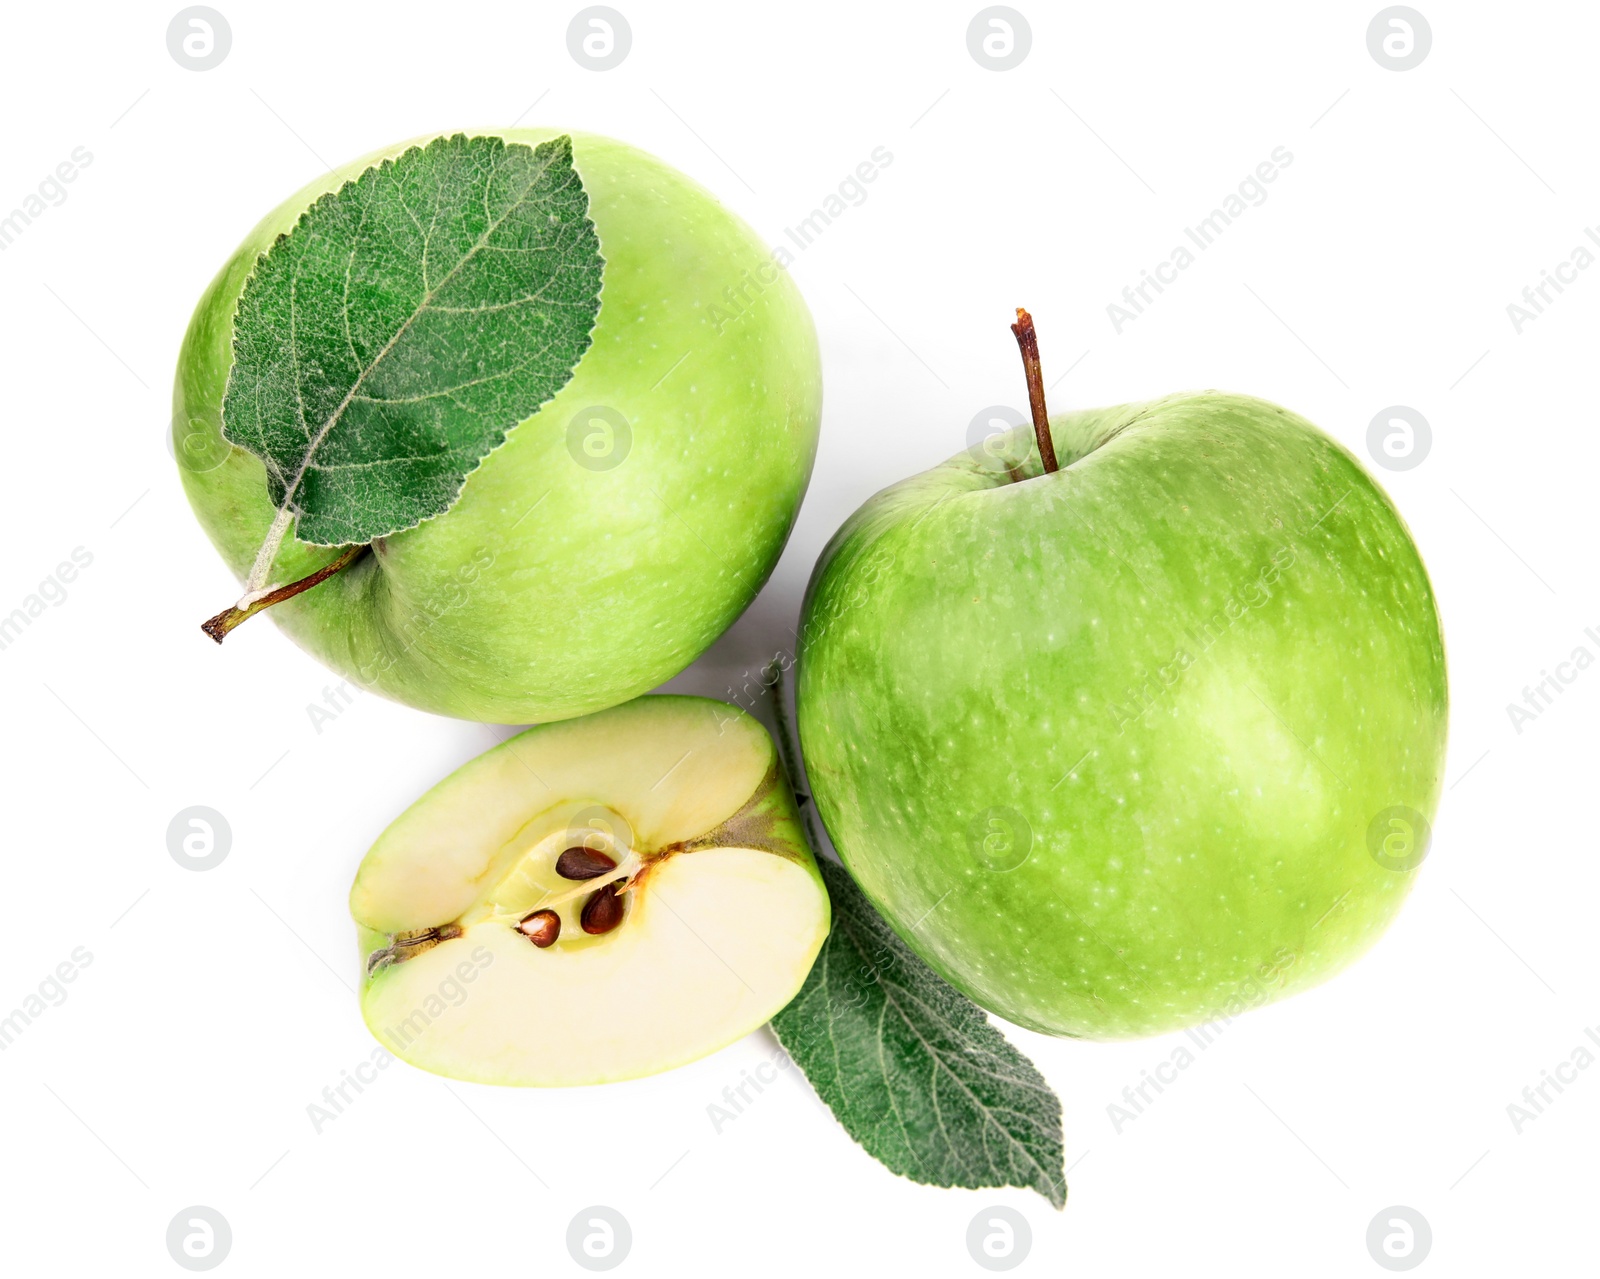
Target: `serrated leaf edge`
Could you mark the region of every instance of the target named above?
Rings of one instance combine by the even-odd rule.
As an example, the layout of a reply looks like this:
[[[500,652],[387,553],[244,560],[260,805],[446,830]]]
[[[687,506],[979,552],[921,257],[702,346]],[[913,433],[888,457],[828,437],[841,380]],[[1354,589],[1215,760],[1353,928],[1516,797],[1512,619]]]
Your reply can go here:
[[[289,230],[279,233],[268,247],[260,252],[240,288],[239,302],[235,304],[234,323],[237,318],[238,307],[262,263],[273,249],[302,226],[318,206],[337,197],[370,173],[384,171],[414,153],[420,153],[435,145],[476,138],[488,138],[499,141],[505,149],[520,148],[536,154],[541,147],[565,143],[569,161],[571,157],[571,135],[564,133],[534,145],[506,140],[503,134],[492,131],[480,132],[459,131],[439,135],[408,146],[397,155],[388,157],[348,178],[337,187],[321,195],[303,210]],[[448,504],[444,508],[371,539],[375,543],[414,528],[448,513],[458,502],[467,482],[492,456],[506,445],[513,431],[531,416],[509,424],[499,434],[500,438],[464,473]],[[586,336],[584,349],[577,359],[579,364],[593,346],[593,334],[604,306],[606,260],[598,229],[587,212],[583,221],[594,235],[599,249],[601,281],[596,297],[597,306],[595,319]],[[221,402],[226,406],[238,363],[238,336],[230,330],[230,362]],[[320,542],[299,536],[298,512],[291,509],[291,536],[302,545],[330,549],[350,544],[338,542]],[[229,445],[254,457],[269,469],[275,468],[272,459],[263,457],[229,437],[227,422],[224,416],[220,433]],[[323,426],[323,435],[332,426],[331,420]],[[535,410],[535,414],[547,404],[547,399]],[[308,449],[308,453],[317,446],[315,440]]]
[[[997,1180],[992,1188],[1010,1188],[1031,1190],[1039,1194],[1059,1210],[1064,1209],[1068,1193],[1064,1172],[1059,1178],[1040,1163],[1036,1156],[996,1120],[989,1107],[978,1104],[971,1091],[927,1041],[906,1015],[895,1006],[900,1019],[924,1046],[937,1071],[942,1069],[973,1102],[974,1109],[983,1115],[986,1129],[997,1128],[1005,1145],[1019,1148],[1025,1157],[1024,1162],[1038,1170],[1041,1179],[1018,1187],[1012,1179]],[[1062,1115],[1059,1098],[1030,1059],[1006,1039],[1001,1031],[990,1022],[982,1010],[929,968],[929,974],[948,989],[957,998],[967,1003],[978,1018],[1006,1044],[1033,1073],[1037,1082],[1029,1081],[1022,1085],[1035,1093],[1044,1093],[1055,1101],[1058,1121]],[[896,1175],[904,1177],[914,1183],[956,1189],[977,1189],[981,1187],[961,1186],[954,1182],[940,1182],[925,1176],[920,1178],[911,1173],[892,1167],[866,1145],[835,1112],[835,1118],[839,1125],[866,1154]],[[861,947],[859,934],[844,922],[846,912],[836,907],[833,911],[833,928],[844,927],[851,946],[859,957],[866,959],[869,952]],[[840,1081],[839,1088],[841,1093],[845,1092],[834,1033],[834,1020],[831,1016],[827,1019],[829,1043],[834,1046],[834,1078]],[[819,854],[817,860],[820,866],[826,861],[828,869],[850,878],[852,887],[857,893],[861,891],[843,865]],[[818,961],[821,965],[821,984],[826,994],[828,983],[828,959],[826,946]],[[885,991],[885,1016],[890,1005],[895,1003],[888,981],[880,974],[878,983]],[[913,961],[926,966],[925,962],[895,932],[894,937]],[[921,1164],[910,1141],[906,1137],[905,1123],[901,1120],[903,1142],[914,1163]],[[952,1150],[958,1145],[951,1139],[940,1115],[940,1128]],[[785,1048],[804,1074],[805,1066],[786,1043]],[[884,1039],[881,1033],[877,1037],[878,1055],[882,1061]],[[887,1092],[898,1119],[898,1107],[891,1088]],[[783,1036],[775,1018],[772,1029],[782,1043]],[[869,901],[861,894],[868,909],[874,909]],[[887,1082],[889,1076],[886,1067],[882,1075]],[[988,1144],[983,1142],[986,1158],[989,1150]],[[896,987],[900,993],[910,995],[901,987]],[[885,919],[884,926],[894,933]],[[990,1168],[995,1168],[991,1157]]]

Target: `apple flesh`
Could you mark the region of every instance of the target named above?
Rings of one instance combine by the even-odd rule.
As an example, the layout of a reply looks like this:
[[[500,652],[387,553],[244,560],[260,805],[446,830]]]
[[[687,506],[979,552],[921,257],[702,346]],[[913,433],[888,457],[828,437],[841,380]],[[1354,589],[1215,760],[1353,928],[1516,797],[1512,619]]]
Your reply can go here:
[[[538,1086],[597,1084],[651,1074],[698,1059],[763,1025],[798,992],[829,930],[829,903],[767,731],[738,709],[700,698],[655,695],[580,719],[530,729],[472,761],[421,798],[382,834],[360,866],[350,899],[363,955],[362,1011],[369,1027],[386,1048],[416,1066],[449,1077],[486,1083]]]
[[[1421,842],[1440,795],[1446,735],[1446,674],[1440,621],[1423,563],[1396,509],[1350,454],[1303,419],[1261,400],[1211,392],[1056,417],[1049,423],[1061,470],[1045,475],[1025,428],[1010,434],[1016,479],[996,457],[964,454],[874,496],[835,534],[808,587],[798,668],[798,726],[816,807],[855,880],[913,948],[975,1002],[1018,1024],[1049,1033],[1109,1039],[1153,1034],[1232,1014],[1327,978],[1370,946],[1394,917],[1414,879],[1416,856],[1376,858],[1398,812]]]
[[[656,687],[696,659],[748,605],[773,568],[791,529],[811,471],[820,419],[820,364],[813,324],[798,291],[753,231],[690,179],[643,152],[607,138],[573,133],[573,152],[605,259],[601,303],[591,345],[566,386],[482,462],[449,512],[373,544],[372,553],[268,614],[300,645],[361,686],[428,711],[491,722],[544,722],[599,710]],[[221,407],[230,364],[233,312],[255,260],[316,198],[426,138],[379,151],[318,179],[270,214],[243,242],[199,301],[181,350],[174,393],[173,444],[190,504],[229,568],[243,582],[274,518],[262,461],[221,437]],[[290,540],[275,560],[272,583],[296,582],[333,560],[338,552]],[[505,130],[496,136],[531,146],[559,134],[552,130]],[[612,419],[583,417],[597,406],[625,420],[627,439]]]

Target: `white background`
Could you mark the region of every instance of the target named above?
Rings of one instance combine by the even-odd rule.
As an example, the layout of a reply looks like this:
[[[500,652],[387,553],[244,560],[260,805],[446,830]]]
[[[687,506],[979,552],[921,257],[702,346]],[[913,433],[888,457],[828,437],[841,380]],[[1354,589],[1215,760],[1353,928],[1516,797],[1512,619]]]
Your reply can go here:
[[[177,1274],[164,1232],[186,1205],[215,1207],[234,1231],[223,1273],[580,1273],[563,1244],[573,1214],[598,1202],[625,1214],[635,1239],[623,1273],[977,1274],[964,1234],[980,1208],[1007,1203],[1032,1223],[1026,1274],[1380,1275],[1364,1241],[1373,1215],[1395,1203],[1423,1213],[1435,1237],[1423,1274],[1591,1273],[1600,1067],[1589,1068],[1518,1134],[1506,1111],[1597,1024],[1594,670],[1519,735],[1505,708],[1600,625],[1594,566],[1596,418],[1592,381],[1600,270],[1587,271],[1519,336],[1505,309],[1600,221],[1593,6],[1418,4],[1432,24],[1433,50],[1413,71],[1380,68],[1365,43],[1378,3],[1062,5],[1015,0],[1032,24],[1032,52],[1015,71],[984,70],[965,45],[976,4],[618,4],[634,32],[629,58],[605,74],[578,67],[564,37],[576,5],[218,3],[232,26],[233,51],[214,71],[181,69],[164,43],[175,3],[13,7],[0,51],[0,212],[19,202],[78,145],[94,163],[0,255],[7,490],[0,613],[10,612],[80,545],[94,562],[0,658],[7,805],[0,1014],[18,1004],[80,945],[94,956],[67,993],[0,1054],[4,1267],[17,1273]],[[1410,472],[1380,472],[1427,557],[1446,621],[1453,701],[1447,788],[1432,852],[1408,906],[1378,948],[1332,984],[1240,1019],[1120,1135],[1106,1109],[1183,1040],[1088,1044],[1010,1032],[1062,1095],[1072,1196],[1063,1214],[1026,1191],[935,1191],[893,1177],[856,1148],[792,1070],[717,1136],[706,1108],[777,1049],[767,1032],[669,1076],[603,1089],[535,1093],[450,1083],[396,1064],[318,1135],[306,1108],[374,1049],[352,997],[357,958],[344,895],[364,848],[423,789],[508,731],[429,717],[366,695],[319,734],[306,713],[334,678],[260,621],[217,650],[196,628],[235,588],[190,515],[164,441],[174,355],[194,299],[257,217],[332,163],[423,131],[521,120],[619,135],[693,174],[774,244],[879,145],[894,163],[794,264],[825,352],[826,408],[818,468],[788,551],[758,603],[677,687],[719,696],[783,644],[811,566],[830,532],[875,489],[955,453],[980,407],[1024,400],[1009,309],[1034,310],[1054,408],[1113,403],[1206,385],[1250,392],[1297,409],[1365,457],[1368,422],[1386,405],[1412,405],[1432,424],[1432,452]],[[1105,308],[1279,145],[1294,164],[1142,317],[1116,334]],[[168,821],[194,803],[222,811],[235,840],[222,866],[194,874],[167,855]]]

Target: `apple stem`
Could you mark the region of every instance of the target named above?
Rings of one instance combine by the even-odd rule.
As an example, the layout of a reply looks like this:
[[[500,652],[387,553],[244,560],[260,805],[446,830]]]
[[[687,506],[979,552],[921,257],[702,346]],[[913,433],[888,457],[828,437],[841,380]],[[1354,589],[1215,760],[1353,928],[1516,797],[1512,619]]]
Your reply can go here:
[[[1023,307],[1016,308],[1017,321],[1011,327],[1021,353],[1026,377],[1031,415],[1044,473],[1054,473],[1059,469],[1049,428],[1040,360],[1035,329],[1031,316]]]
[[[220,645],[228,633],[257,613],[311,589],[348,566],[371,547],[364,543],[349,547],[333,561],[298,581],[265,592],[249,591],[234,605],[202,623],[201,629]]]

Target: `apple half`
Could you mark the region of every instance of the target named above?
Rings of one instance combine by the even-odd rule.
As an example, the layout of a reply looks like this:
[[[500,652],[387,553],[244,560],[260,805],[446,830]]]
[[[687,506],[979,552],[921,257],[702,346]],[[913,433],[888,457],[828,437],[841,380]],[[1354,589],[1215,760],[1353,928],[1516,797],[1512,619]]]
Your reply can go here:
[[[363,958],[362,1011],[368,1026],[388,1050],[421,1069],[462,1080],[526,1086],[586,1085],[644,1076],[693,1061],[763,1025],[799,991],[830,928],[830,906],[769,735],[757,721],[729,705],[693,697],[649,696],[582,718],[532,728],[473,760],[429,791],[388,827],[362,861],[350,896]]]

